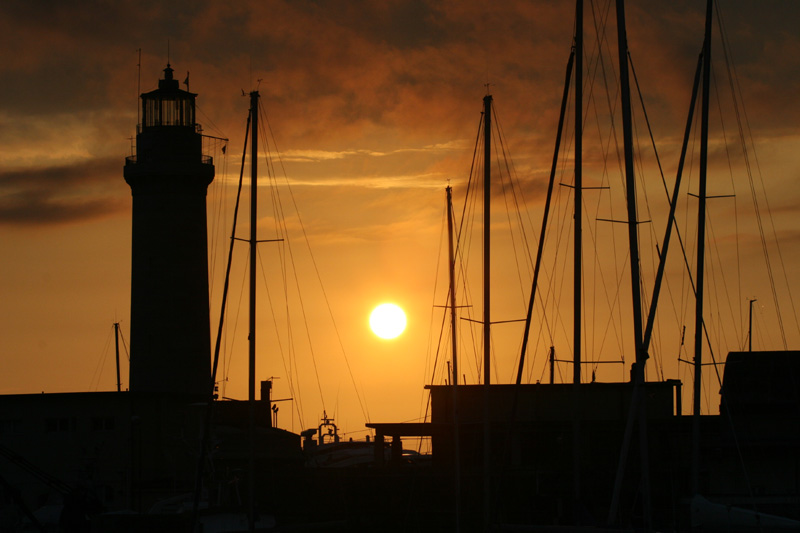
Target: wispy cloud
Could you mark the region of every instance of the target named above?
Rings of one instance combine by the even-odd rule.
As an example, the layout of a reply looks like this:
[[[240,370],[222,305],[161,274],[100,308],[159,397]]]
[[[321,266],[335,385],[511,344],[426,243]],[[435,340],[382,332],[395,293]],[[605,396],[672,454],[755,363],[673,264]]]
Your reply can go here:
[[[349,187],[367,189],[441,189],[448,178],[444,173],[429,173],[425,174],[403,175],[384,176],[368,175],[354,177],[342,176],[331,176],[310,178],[279,178],[273,182],[279,186],[302,187]],[[219,182],[223,181],[228,184],[238,183],[232,176],[227,178],[218,176],[215,181]],[[245,183],[249,183],[249,179],[245,177]]]
[[[388,151],[378,151],[361,149],[337,151],[311,150],[289,150],[282,153],[281,156],[284,161],[300,162],[328,161],[359,156],[376,157],[384,157],[406,153],[441,153],[459,150],[463,150],[468,144],[466,140],[461,139],[447,142],[434,144],[421,147],[414,147],[400,148]]]
[[[89,160],[67,165],[39,167],[0,171],[0,225],[41,225],[88,220],[122,211],[125,207],[124,194],[121,182],[120,160],[115,157],[97,160]]]
[[[431,173],[430,174],[387,176],[374,176],[346,177],[339,176],[321,179],[291,179],[287,181],[290,186],[315,186],[338,187],[357,187],[375,189],[390,189],[394,188],[411,189],[440,189],[446,178],[443,174]]]

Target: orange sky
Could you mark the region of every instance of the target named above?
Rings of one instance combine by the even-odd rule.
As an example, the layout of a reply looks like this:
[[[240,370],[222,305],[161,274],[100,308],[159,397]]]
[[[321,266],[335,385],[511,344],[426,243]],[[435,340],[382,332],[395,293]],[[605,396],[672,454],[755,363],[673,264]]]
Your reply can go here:
[[[154,88],[168,57],[180,81],[190,72],[191,91],[198,93],[199,120],[207,134],[229,138],[227,156],[209,142],[218,175],[209,192],[212,328],[215,332],[232,197],[239,167],[248,102],[241,94],[258,87],[326,291],[337,334],[299,233],[292,237],[303,287],[308,336],[299,317],[292,318],[296,354],[272,338],[270,313],[265,306],[258,380],[276,376],[275,398],[297,397],[280,405],[279,424],[295,431],[316,425],[324,407],[355,437],[366,416],[374,421],[406,421],[420,418],[424,383],[442,383],[444,353],[434,374],[432,364],[443,311],[432,306],[446,304],[446,267],[441,262],[444,188],[451,179],[460,216],[485,85],[489,85],[532,222],[528,242],[534,251],[574,20],[571,2],[505,2],[490,9],[484,2],[238,2],[234,4],[181,2],[84,3],[84,8],[55,4],[46,12],[27,2],[5,2],[0,9],[0,241],[4,256],[0,266],[0,394],[113,389],[115,382],[109,338],[112,323],[119,319],[127,339],[130,298],[130,190],[121,173],[137,120],[137,49],[142,49],[141,92]],[[800,56],[797,4],[789,1],[758,3],[725,1],[721,8],[739,85],[757,156],[756,189],[765,186],[786,272],[772,255],[788,347],[797,349],[800,336],[788,296],[798,275],[797,228]],[[704,10],[700,2],[628,2],[627,12],[630,49],[670,188],[674,177],[696,60],[701,47]],[[759,262],[760,251],[741,156],[731,155],[732,176],[719,126],[724,115],[727,142],[734,145],[739,132],[729,110],[712,115],[712,167],[723,176],[709,187],[709,195],[737,194],[737,200],[713,200],[711,210],[718,265],[738,265],[744,281],[730,301],[710,310],[722,324],[729,313],[738,325],[713,327],[732,337],[718,347],[719,353],[742,347],[748,297],[757,299],[755,349],[781,349],[774,302]],[[596,256],[627,264],[624,229],[597,225],[598,256],[587,246],[587,356],[596,360],[619,359],[631,336],[625,325],[630,295],[621,291],[611,313],[598,301],[630,276],[624,269],[611,278]],[[609,17],[604,64],[591,63],[596,97],[587,108],[587,185],[619,184],[615,151],[604,179],[597,131],[608,141],[609,122],[595,119],[607,109],[606,86],[615,102],[616,42],[612,4],[587,2],[587,54],[596,54],[594,27]],[[648,378],[691,378],[687,365],[677,364],[681,326],[693,332],[679,255],[669,269],[676,279],[659,336],[660,367],[648,367]],[[532,382],[544,376],[544,353],[552,342],[561,358],[571,358],[571,289],[558,288],[549,299],[552,334],[539,336],[539,315],[528,376]],[[512,274],[510,250],[498,236],[497,281],[515,281],[509,290],[498,289],[495,320],[522,318],[530,273]],[[246,396],[245,310],[228,332],[226,396]],[[384,300],[400,304],[410,317],[407,333],[392,342],[378,339],[368,331],[368,312]],[[522,327],[513,324],[494,326],[497,380],[508,383],[514,372]],[[640,159],[651,211],[639,210],[661,240],[664,224],[663,189],[650,154]],[[714,99],[728,89],[727,68],[715,40]],[[547,264],[570,270],[569,237],[564,237]],[[587,222],[608,215],[598,193],[587,193]],[[478,381],[476,356],[465,353],[462,368],[468,384]],[[628,367],[598,365],[601,379],[623,379]],[[286,186],[281,187],[290,229],[298,227]],[[568,189],[559,186],[561,221],[569,221]],[[567,155],[559,180],[571,183],[571,161]],[[261,217],[263,238],[270,238],[271,213]],[[637,142],[649,144],[639,111]],[[650,260],[643,259],[647,291],[652,287]],[[475,306],[480,305],[480,284],[470,283]],[[708,406],[715,410],[717,385],[711,385]],[[655,243],[645,235],[641,245],[651,256]],[[687,242],[695,231],[684,209]],[[609,314],[624,326],[608,329]],[[271,248],[261,245],[266,270]],[[562,274],[547,274],[562,288]],[[681,205],[694,205],[684,191]],[[506,205],[497,192],[496,210]],[[241,286],[241,269],[231,285]],[[734,235],[740,235],[737,261]],[[311,337],[314,359],[305,344]]]

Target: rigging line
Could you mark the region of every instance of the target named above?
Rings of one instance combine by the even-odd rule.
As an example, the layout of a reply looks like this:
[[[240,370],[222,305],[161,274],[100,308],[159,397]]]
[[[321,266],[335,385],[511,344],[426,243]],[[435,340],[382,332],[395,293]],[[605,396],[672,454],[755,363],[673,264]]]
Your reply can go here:
[[[287,368],[286,351],[281,340],[280,329],[277,320],[277,315],[273,303],[261,254],[257,249],[259,264],[270,310],[276,335],[276,340],[285,372],[288,378],[287,381],[290,391],[291,396],[296,399],[298,416],[301,427],[305,419],[301,396],[297,394],[295,385],[294,374],[291,370],[291,361]],[[287,309],[286,308],[288,354],[290,354],[290,359],[295,352],[291,324],[291,320]],[[301,385],[297,382],[297,389]]]
[[[741,257],[740,248],[739,229],[738,204],[736,201],[736,193],[733,172],[733,167],[731,159],[730,146],[727,135],[724,118],[722,112],[722,105],[719,90],[719,84],[716,77],[716,72],[712,63],[711,75],[714,81],[713,85],[715,97],[720,114],[719,117],[726,157],[734,200],[734,209],[736,256],[737,301],[741,301],[742,295]],[[741,305],[736,305],[739,309],[739,321],[734,320],[736,314],[731,308],[731,321],[734,325],[735,333],[737,339],[741,337],[744,326],[741,313]],[[728,284],[725,278],[725,270],[720,268],[721,275],[723,279],[723,290],[727,290]],[[714,239],[715,251],[719,257],[719,250],[716,246],[716,238]],[[728,297],[729,308],[732,303]],[[723,264],[720,257],[719,264]],[[737,330],[736,325],[739,326]]]
[[[439,336],[439,340],[437,344],[436,354],[433,371],[431,375],[431,383],[432,385],[436,383],[436,363],[441,352],[442,341],[445,334],[446,328],[444,324],[446,320],[446,311],[443,315],[443,319],[442,326],[439,328],[440,332]],[[427,419],[428,411],[428,406],[430,405],[430,401],[427,401],[424,413],[424,419]],[[423,393],[423,400],[425,396]],[[430,396],[430,393],[427,395]]]
[[[736,225],[736,247],[738,291],[738,296],[737,301],[743,300],[741,282],[742,278],[741,271],[741,254],[739,250],[739,220],[738,203],[736,200],[736,195],[735,184],[733,178],[733,171],[727,135],[724,125],[724,121],[720,115],[720,121],[722,124],[722,129],[725,148],[728,161],[728,168],[731,179],[731,186],[733,189],[734,205]],[[744,321],[741,313],[742,309],[742,305],[737,305],[739,312],[739,322],[734,320],[736,313],[731,307],[730,311],[731,317],[737,339],[742,337],[744,328]],[[718,84],[715,83],[716,96],[718,104],[721,109],[720,99],[718,89]],[[725,280],[725,270],[720,268],[723,278],[723,286],[727,289],[728,284]],[[764,247],[764,253],[767,255],[766,242],[762,233],[761,238],[761,242]],[[732,306],[733,302],[729,298],[727,299],[729,308]],[[782,335],[785,350],[786,348],[786,338]],[[741,137],[741,124],[739,124],[740,128],[740,140],[744,140]],[[751,188],[751,193],[755,196],[755,191]],[[723,264],[722,259],[718,259],[721,266]],[[742,148],[746,150],[746,147],[742,143]],[[735,328],[738,323],[739,329]],[[719,256],[719,249],[716,251]],[[756,215],[760,218],[760,214]]]
[[[568,330],[567,322],[561,314],[560,307],[555,302],[563,301],[563,296],[572,278],[567,275],[567,262],[571,256],[570,251],[570,238],[574,233],[573,229],[575,221],[573,210],[574,202],[572,198],[574,191],[572,186],[567,186],[565,199],[560,187],[557,191],[556,205],[562,205],[559,218],[561,224],[557,225],[558,230],[555,244],[556,252],[553,257],[553,272],[562,272],[558,286],[554,286],[548,295],[548,302],[552,301],[555,306],[554,310],[558,317],[558,322],[568,350],[573,353],[574,349],[572,332]],[[567,127],[573,127],[564,133],[568,142],[562,162],[561,176],[567,175],[568,154],[574,153],[573,142],[575,141],[573,121],[567,121]],[[558,251],[563,247],[567,252],[559,256]],[[568,111],[572,108],[572,98],[568,103]]]
[[[515,189],[515,181],[511,179],[513,169],[516,174],[512,159],[510,168],[507,161],[511,158],[506,155],[506,145],[503,130],[498,119],[496,118],[497,129],[500,135],[500,143],[506,164],[506,169],[508,173],[515,207],[517,214],[517,221],[523,235],[522,242],[526,252],[528,261],[528,268],[534,267],[534,278],[538,277],[536,269],[541,270],[541,264],[540,257],[538,266],[532,266],[531,250],[528,244],[528,240],[525,230],[525,225],[521,215],[522,210],[516,194],[516,189],[519,188],[519,195],[522,199],[522,204],[525,208],[529,225],[533,228],[533,224],[530,218],[530,214],[525,201],[523,191],[517,179],[517,186]],[[529,322],[528,313],[533,312],[531,307],[526,314],[526,325],[523,331],[523,337],[520,344],[520,354],[515,360],[519,365],[516,377],[516,383],[519,384],[521,380],[521,367],[524,361],[524,353],[527,349],[530,323]],[[541,309],[541,313],[542,322],[546,324],[549,332],[550,330],[549,319],[544,304],[540,301],[538,303]],[[521,277],[520,281],[523,309],[528,307],[532,304],[534,300],[525,301],[525,293]],[[532,290],[534,290],[536,279],[532,283]],[[549,277],[545,268],[545,278]],[[515,256],[517,255],[516,245],[514,249]],[[565,91],[568,91],[568,79]],[[521,275],[520,268],[517,275]],[[511,223],[509,218],[509,227],[511,227]],[[568,66],[568,71],[572,68]],[[535,358],[533,364],[535,364]]]
[[[230,340],[226,349],[227,360],[223,362],[223,369],[224,371],[222,380],[223,386],[222,396],[225,396],[226,389],[230,370],[233,360],[232,354],[234,353],[233,347],[236,341],[236,335],[238,328],[239,320],[243,307],[242,303],[247,293],[245,289],[245,285],[248,280],[247,271],[242,269],[241,285],[239,292],[239,301],[236,308],[237,312],[234,322],[233,332],[228,333],[228,327],[225,328],[226,341],[229,336]],[[249,251],[248,253],[245,259],[249,258]]]
[[[303,236],[307,248],[324,298],[329,315],[333,323],[334,330],[352,382],[364,417],[369,421],[369,414],[365,403],[357,388],[354,375],[342,341],[338,326],[337,326],[327,293],[324,287],[319,269],[315,257],[311,248],[309,239],[299,211],[293,191],[286,174],[283,159],[278,150],[276,141],[270,124],[268,118],[265,121],[271,137],[275,146],[279,163],[283,171],[287,188],[294,207]]]
[[[483,113],[481,113],[473,151],[473,153],[466,191],[466,198],[473,200],[473,213],[476,194],[470,194],[476,186],[474,177],[476,172],[476,166],[479,162],[478,159],[480,155],[479,147],[483,123]],[[460,247],[462,240],[461,236],[464,232],[464,225],[468,224],[467,220],[472,220],[472,217],[467,217],[467,210],[470,203],[466,199],[462,211],[461,220],[456,237],[456,255],[459,254]]]
[[[289,330],[287,338],[290,354],[297,353],[294,349],[293,336],[291,332],[288,289],[289,284],[287,277],[286,259],[288,258],[291,263],[299,303],[305,326],[305,330],[312,362],[322,405],[325,412],[325,403],[313,344],[310,334],[305,306],[300,287],[293,251],[285,223],[286,217],[280,197],[277,190],[276,175],[273,158],[269,148],[267,129],[263,125],[268,123],[268,118],[265,111],[262,111],[262,125],[264,135],[265,151],[269,172],[269,176],[271,185],[270,190],[275,216],[276,234],[284,236],[287,254],[283,253],[283,247],[279,248],[279,257],[282,268],[282,274],[287,321]],[[277,145],[273,133],[270,127],[269,132],[277,151]],[[299,218],[299,212],[295,203],[295,210]],[[294,380],[290,376],[290,382]],[[300,416],[304,418],[301,411]],[[302,221],[299,222],[302,228]]]
[[[608,153],[613,139],[618,167],[622,168],[621,156],[616,131],[615,114],[616,104],[618,99],[616,93],[612,101],[602,51],[602,42],[599,34],[601,29],[595,29],[598,34],[598,54],[597,67],[601,73],[605,88],[606,103],[611,131],[605,144],[601,128],[601,119],[593,91],[590,97],[596,120],[597,132],[600,144],[603,148],[603,163],[602,180],[608,179],[610,185],[610,175],[608,167]],[[614,264],[614,269],[617,272],[621,271],[618,264],[616,234],[612,230],[611,234]],[[595,253],[593,265],[594,274],[602,272],[595,247]],[[608,199],[608,205],[613,219],[613,203],[609,194]],[[617,307],[618,322],[622,323],[622,309]],[[619,335],[617,336],[620,353],[624,353]],[[602,196],[598,196],[596,207],[598,212]],[[610,67],[615,76],[611,79],[616,79],[612,61]],[[602,35],[605,35],[606,24],[604,22]],[[598,359],[599,357],[596,352],[592,359]],[[596,298],[593,298],[593,306],[596,306]],[[613,316],[614,312],[613,308],[609,310]],[[594,340],[595,328],[593,328],[593,342]],[[596,348],[594,341],[591,345]],[[617,85],[617,93],[620,85]],[[608,5],[610,13],[610,2]],[[589,323],[584,325],[588,327]]]
[[[467,271],[467,262],[462,252],[457,255],[460,259],[458,263],[459,267],[458,274],[458,279],[461,289],[461,307],[465,308],[468,320],[472,318],[473,299],[468,282]],[[470,327],[466,328],[469,333],[469,341],[471,341],[472,348],[473,360],[476,376],[481,376],[481,364],[480,351],[478,347],[480,339],[476,338],[474,328]],[[460,328],[461,335],[464,335],[463,328]]]
[[[499,180],[506,208],[505,211],[509,234],[511,236],[510,240],[514,257],[514,262],[517,267],[517,279],[519,283],[523,306],[525,305],[522,275],[519,266],[520,260],[516,241],[513,237],[513,233],[512,220],[510,215],[511,209],[509,205],[506,190],[506,184],[502,172],[499,172]],[[495,146],[503,143],[497,138]],[[497,121],[497,116],[495,111],[495,124]],[[511,176],[508,175],[509,182],[511,182]],[[495,126],[499,129],[499,124]],[[500,167],[498,160],[498,167]]]
[[[556,194],[555,203],[556,208],[560,208],[560,213],[556,212],[556,219],[562,222],[555,225],[555,241],[553,245],[555,249],[552,260],[552,270],[554,277],[550,284],[550,288],[543,299],[543,307],[554,306],[553,311],[556,315],[556,323],[560,328],[562,336],[565,340],[568,350],[572,352],[572,338],[567,329],[567,325],[560,308],[555,302],[562,301],[567,279],[565,275],[568,253],[559,255],[561,249],[569,247],[569,238],[574,220],[572,209],[573,202],[571,200],[573,192],[572,187],[559,187],[555,189]],[[566,128],[562,136],[566,138],[567,145],[562,152],[559,184],[563,182],[566,175],[569,158],[569,154],[573,153],[574,134],[572,133],[573,121],[565,121]],[[554,344],[554,332],[547,323],[548,333],[550,337],[550,345]],[[568,97],[566,114],[569,115],[573,105],[573,99]],[[561,188],[566,188],[566,199]],[[558,272],[563,273],[560,278],[556,277]]]
[[[122,342],[123,348],[125,352],[128,362],[130,361],[130,356],[127,345],[125,342],[124,336],[121,327],[119,330],[120,338]]]
[[[213,403],[215,399],[215,388],[224,323],[224,317],[225,313],[234,245],[238,210],[241,195],[248,138],[252,114],[252,110],[248,115],[239,181],[232,227],[229,252],[223,291],[217,337],[215,342],[214,355],[209,385],[210,387],[206,409],[197,472],[194,495],[194,501],[192,517],[192,522],[195,523],[198,506],[201,496],[203,472],[209,447],[210,429],[213,411]]]
[[[218,245],[218,237],[220,233],[220,227],[221,215],[220,202],[223,195],[221,192],[222,186],[217,183],[212,182],[208,190],[208,203],[210,207],[209,226],[210,226],[208,231],[210,239],[209,246],[208,270],[209,288],[209,297],[214,295],[215,288],[216,270]],[[216,150],[214,150],[214,157],[216,161]]]
[[[102,372],[107,358],[112,335],[110,332],[106,339],[105,344],[101,352],[100,360],[98,361],[91,379],[89,389],[93,389],[97,391],[99,387],[99,383],[102,376]],[[113,325],[111,331],[114,331]]]
[[[723,40],[723,50],[728,76],[729,83],[733,97],[734,109],[746,168],[751,192],[751,196],[756,217],[762,249],[767,268],[773,300],[776,310],[777,318],[784,348],[787,349],[787,344],[782,315],[779,302],[767,244],[765,237],[760,209],[755,188],[752,169],[746,143],[739,106],[739,99],[742,99],[742,106],[750,135],[752,149],[755,155],[755,143],[752,138],[752,133],[743,100],[741,88],[737,92],[734,86],[739,86],[738,77],[735,70],[735,66],[729,56],[730,45],[727,39],[727,35],[723,30],[721,17],[717,16],[718,22]],[[764,197],[767,203],[769,217],[772,227],[777,249],[787,285],[787,290],[791,287],[786,276],[786,272],[771,213],[765,189],[763,191]],[[792,297],[790,299],[791,305],[797,324],[797,315]],[[761,177],[760,167],[756,155],[756,165]],[[720,14],[719,6],[716,13]],[[761,181],[763,187],[763,177]],[[740,97],[736,98],[737,93]]]
[[[598,369],[602,353],[609,330],[613,330],[617,340],[617,344],[620,349],[620,356],[623,363],[625,360],[625,353],[622,349],[621,333],[617,328],[617,324],[614,323],[613,310],[619,308],[618,304],[621,296],[621,290],[625,275],[625,271],[618,271],[616,279],[616,289],[613,293],[614,297],[609,306],[609,316],[604,330],[604,334],[600,341],[597,353],[597,358],[591,362],[594,363],[592,367],[595,371]],[[604,276],[601,273],[602,287],[607,288]],[[628,252],[625,257],[626,261],[630,255]],[[609,295],[606,290],[606,299]]]
[[[235,203],[228,258],[225,279],[223,285],[223,291],[217,336],[215,343],[215,347],[211,378],[212,397],[217,374],[223,329],[225,312],[227,305],[227,297],[235,238],[238,214],[243,183],[245,160],[249,135],[251,116],[248,112],[245,135],[240,174]]]
[[[717,262],[716,264],[720,272],[719,276],[721,279],[722,288],[717,290],[718,294],[714,296],[718,301],[717,305],[718,315],[720,319],[719,327],[724,336],[724,323],[726,322],[722,320],[721,304],[719,304],[720,294],[725,296],[725,300],[728,304],[728,311],[731,318],[730,322],[734,322],[734,337],[737,341],[736,343],[726,342],[726,345],[734,344],[734,348],[742,334],[742,330],[737,330],[735,326],[735,312],[732,306],[733,304],[730,297],[726,297],[728,293],[727,288],[728,284],[726,278],[724,266],[724,262],[719,251],[717,244],[719,242],[714,231],[713,223],[709,220],[709,229]],[[711,279],[716,289],[717,279]],[[721,346],[721,338],[718,340]],[[730,336],[725,336],[725,340]],[[742,324],[742,328],[745,326]]]
[[[734,211],[736,254],[737,301],[742,301],[742,276],[740,244],[739,218],[738,205],[731,154],[723,117],[721,99],[719,91],[720,84],[717,82],[716,71],[713,64],[711,74],[714,80],[714,89],[718,107],[720,111],[720,120],[731,185],[733,191],[734,203]],[[747,149],[741,126],[741,121],[737,110],[736,115],[736,119],[739,131],[739,137],[742,149],[745,156],[745,161],[747,161]],[[739,316],[737,336],[740,336],[744,329],[743,310],[741,305],[737,305],[739,312]],[[736,93],[731,83],[731,94],[735,107],[736,99]],[[728,63],[727,68],[728,78],[731,79],[730,65]],[[750,175],[748,162],[748,175]],[[723,40],[723,50],[724,48],[724,38]],[[718,17],[718,23],[721,23]]]
[[[442,324],[439,328],[440,333],[438,342],[436,346],[435,356],[431,364],[433,342],[432,341],[433,327],[435,315],[434,311],[436,306],[436,295],[438,291],[438,286],[444,238],[444,230],[441,230],[434,279],[433,295],[429,322],[426,357],[423,374],[423,383],[429,367],[432,372],[430,384],[435,383],[435,375],[439,352],[446,317],[446,310],[443,314],[443,319]],[[427,406],[430,402],[430,391],[426,393],[424,390],[420,399],[420,412],[424,412],[427,420]],[[443,222],[439,225],[443,229],[446,227],[446,220],[448,207],[445,207],[443,215]],[[448,302],[450,289],[448,283]],[[450,258],[446,259],[449,263]]]
[[[508,144],[496,110],[495,111],[495,125],[497,130],[499,145],[501,148],[506,169],[508,175],[518,223],[522,237],[520,239],[525,249],[527,256],[529,269],[533,268],[533,260],[530,249],[528,245],[529,240],[527,234],[526,227],[530,227],[533,234],[533,239],[536,239],[535,229],[530,214],[524,192],[510,153],[510,149],[507,149]],[[527,226],[523,217],[523,213],[526,214]],[[496,106],[493,101],[493,108]]]
[[[218,270],[218,263],[221,259],[220,256],[224,254],[224,245],[226,237],[226,227],[227,221],[231,220],[228,215],[228,204],[226,201],[226,184],[228,173],[228,165],[229,159],[226,151],[221,157],[222,163],[222,178],[213,187],[212,194],[216,198],[212,232],[212,246],[213,254],[210,271],[210,295],[213,295],[217,288],[215,281]],[[220,159],[218,155],[215,155],[216,160]]]
[[[467,187],[467,191],[456,241],[456,256],[461,257],[459,272],[462,289],[461,295],[462,303],[469,303],[472,299],[467,280],[468,259],[470,254],[472,229],[474,222],[477,200],[478,195],[474,193],[477,186],[477,167],[481,160],[482,149],[480,150],[484,116],[481,112],[475,143]],[[476,339],[474,329],[468,328],[472,345],[476,375],[481,376],[481,357],[477,347],[479,339]],[[467,307],[467,316],[471,318],[471,307]],[[469,211],[474,216],[466,216]],[[466,246],[461,245],[466,239]]]
[[[610,114],[613,118],[613,108],[609,101],[608,78],[605,71],[605,62],[603,59],[603,42],[608,48],[607,35],[608,22],[611,12],[611,2],[606,3],[605,14],[600,19],[594,9],[594,2],[590,2],[592,9],[592,17],[595,29],[595,40],[597,57],[590,60],[594,63],[594,72],[592,76],[589,76],[589,89],[587,99],[594,101],[594,82],[596,78],[598,68],[601,72],[606,90],[606,97]],[[612,60],[610,67],[612,74],[612,80],[617,80],[618,77]],[[584,121],[584,127],[588,118],[588,114]],[[587,71],[591,70],[591,66]],[[598,20],[600,24],[598,27]]]
[[[543,215],[542,229],[540,233],[535,266],[529,300],[525,326],[519,360],[519,369],[515,383],[520,384],[521,378],[528,341],[533,309],[539,274],[542,262],[542,257],[550,208],[551,204],[555,175],[557,168],[559,150],[562,139],[565,114],[569,99],[569,88],[575,53],[575,48],[572,46],[566,69],[566,78],[562,95],[553,159]],[[546,319],[547,315],[545,306],[540,296],[540,305],[542,309],[542,316]],[[532,372],[533,363],[530,367]]]
[[[602,132],[600,128],[601,121],[596,99],[592,97],[593,107],[595,112],[597,131],[601,146],[605,145],[603,152],[603,179],[608,178],[608,149],[613,139],[616,147],[618,164],[621,165],[614,120],[614,108],[609,97],[608,82],[605,72],[604,63],[601,56],[598,62],[601,68],[606,89],[606,101],[611,121],[611,133],[608,137],[608,144],[604,143]],[[594,250],[593,272],[595,277],[599,274],[603,282],[603,286],[607,287],[604,274],[600,264],[597,246],[596,231],[596,225],[597,213],[595,213],[595,233],[592,233],[592,226],[588,226],[590,238],[595,245]],[[612,242],[612,249],[616,251],[617,247],[615,234],[612,230],[611,234]],[[620,353],[624,353],[620,336],[617,331],[617,342]],[[597,301],[596,294],[592,292],[592,307],[596,310]],[[597,348],[595,340],[596,328],[592,328],[593,350]],[[614,253],[615,272],[621,272],[617,262],[617,254]],[[621,309],[617,306],[618,322],[622,323]],[[588,208],[584,206],[587,218],[593,218]],[[609,195],[609,208],[613,216],[613,204]],[[597,208],[598,212],[602,196],[598,196]],[[593,360],[599,359],[598,353],[594,351]],[[615,308],[613,305],[609,310],[613,317]],[[584,320],[584,327],[588,328],[589,324]],[[606,297],[608,300],[608,292],[606,287]],[[593,311],[593,316],[597,313]]]
[[[556,252],[553,257],[553,272],[561,272],[558,286],[554,287],[548,296],[552,296],[553,305],[556,305],[555,311],[558,315],[561,332],[567,347],[570,352],[574,350],[572,338],[565,319],[560,312],[559,306],[555,302],[562,302],[568,280],[567,269],[567,262],[569,258],[570,238],[574,222],[572,207],[572,197],[573,191],[569,187],[566,197],[562,199],[560,188],[557,193],[557,202],[563,206],[559,219],[561,223],[557,226],[560,230],[557,235]],[[565,253],[559,254],[558,250],[564,249]]]
[[[674,220],[674,212],[673,203],[677,202],[677,197],[671,201],[663,169],[654,138],[649,118],[630,51],[628,51],[628,59],[647,128],[661,178],[662,183],[670,205],[670,215],[668,219],[667,234],[665,241],[664,249],[659,255],[660,260],[653,289],[645,332],[643,340],[643,347],[645,351],[649,350],[650,340],[655,323],[655,314],[660,292],[661,281],[665,267],[660,263],[665,260],[668,247],[670,230],[672,229]],[[685,156],[685,144],[680,157],[677,183],[679,183]],[[695,77],[693,94],[695,94],[697,85],[699,81],[700,63],[699,59]],[[660,357],[653,358],[658,365],[662,365],[661,373],[663,378],[663,363]],[[693,114],[694,98],[691,105],[690,118]],[[675,227],[676,234],[680,237],[677,227]],[[691,120],[688,121],[687,128],[691,126]],[[669,280],[667,284],[669,291]]]
[[[611,133],[608,138],[608,143],[603,150],[603,168],[601,180],[608,178],[608,150],[612,139],[614,140],[619,164],[619,147],[617,143],[614,119],[614,106],[611,102],[603,55],[603,42],[605,42],[605,32],[610,11],[610,3],[607,4],[606,17],[598,28],[598,18],[592,2],[592,11],[596,35],[597,56],[594,68],[596,74],[591,77],[590,93],[588,97],[592,104],[596,120],[596,124],[600,145],[604,145],[601,127],[601,122],[594,90],[594,81],[599,69],[605,87],[606,103],[611,121]],[[599,273],[603,281],[603,286],[606,287],[602,269],[597,251],[596,241],[597,224],[596,219],[602,197],[600,194],[597,198],[594,226],[586,226],[594,246],[592,274],[594,280]],[[591,335],[592,342],[582,348],[593,354],[586,360],[598,360],[600,356],[597,350],[596,336],[597,332],[596,324],[587,320],[585,314],[590,306],[586,306],[583,311],[584,315],[581,323],[584,329],[592,328]],[[595,290],[590,293],[584,289],[589,286],[583,282],[581,286],[587,293],[587,297],[591,295],[591,316],[596,316],[597,299],[596,284],[592,284]],[[616,251],[617,247],[615,233],[611,231],[612,249]],[[587,218],[591,219],[592,217],[588,210],[588,204],[584,202]],[[620,271],[616,264],[617,258],[614,252],[615,271]],[[609,205],[613,214],[611,197],[609,196]],[[586,271],[582,270],[581,277],[586,276]],[[614,311],[612,307],[610,312],[613,317]],[[587,112],[585,123],[589,120]],[[613,72],[613,61],[611,64]],[[619,334],[617,336],[619,345]]]
[[[744,122],[753,152],[753,157],[757,173],[761,186],[761,192],[765,202],[773,237],[779,260],[784,277],[785,287],[789,297],[789,301],[795,321],[796,328],[800,331],[800,321],[798,321],[798,314],[795,307],[794,299],[791,294],[791,287],[783,258],[780,242],[777,237],[777,233],[765,186],[757,152],[755,148],[756,144],[753,138],[752,130],[743,97],[743,92],[740,85],[735,63],[732,58],[728,60],[728,54],[731,47],[727,38],[727,33],[724,29],[721,11],[717,5],[718,18],[717,19],[723,41],[723,50],[728,68],[733,74],[731,78],[739,91],[734,91],[734,95],[738,94],[741,101],[742,111],[744,118]],[[752,181],[752,174],[748,163],[748,175]],[[738,100],[734,98],[736,104],[738,110]],[[755,195],[753,195],[754,202],[756,202]]]
[[[457,265],[456,278],[456,285],[462,289],[460,292],[461,306],[466,308],[466,316],[471,319],[471,304],[472,296],[468,286],[467,265],[467,259],[466,255],[468,251],[462,247],[461,235],[459,234],[454,253],[456,258]],[[472,328],[468,328],[472,345],[472,351],[473,355],[477,355],[476,342]],[[478,195],[471,194],[466,198],[465,207],[472,201],[472,210],[474,211],[474,200]],[[464,238],[467,239],[472,233],[466,230],[470,228],[465,228]],[[473,360],[476,370],[480,366]],[[463,334],[463,328],[459,330],[463,336]],[[463,341],[462,346],[467,344]]]
[[[210,125],[215,132],[219,134],[219,137],[223,138],[227,140],[227,136],[213,121],[203,110],[202,107],[195,103],[196,110],[204,117],[203,124]]]
[[[640,123],[633,111],[633,104],[631,104],[632,123],[636,145],[636,150],[634,154],[634,163],[637,169],[635,175],[639,182],[638,196],[644,197],[645,208],[647,220],[653,220],[653,212],[650,205],[647,185],[646,172],[643,159],[641,155],[644,151],[641,140],[640,129]],[[663,363],[661,359],[660,344],[655,344],[647,347],[642,343],[641,349],[648,359],[652,357],[656,375],[660,380],[664,380]],[[650,271],[657,271],[659,258],[658,249],[658,239],[654,224],[648,224],[649,231],[647,233],[649,240],[647,248],[651,251],[655,248],[655,254],[648,253]],[[641,306],[643,333],[646,326],[646,316],[644,315],[651,306],[645,277],[640,275],[639,287]],[[656,146],[652,141],[653,135],[649,120],[645,120],[645,126],[651,140],[651,145]],[[637,82],[636,87],[639,94],[640,102],[643,103],[643,98],[640,88]],[[641,272],[643,263],[641,251],[638,260],[640,272]],[[641,244],[642,235],[637,226],[637,238]],[[631,59],[629,50],[625,57],[630,65]],[[645,382],[647,379],[647,373],[649,369],[645,367]],[[642,105],[643,110],[646,119],[646,108]],[[640,244],[639,249],[644,250],[644,246]],[[642,342],[645,337],[642,332]],[[632,64],[629,70],[633,70]]]

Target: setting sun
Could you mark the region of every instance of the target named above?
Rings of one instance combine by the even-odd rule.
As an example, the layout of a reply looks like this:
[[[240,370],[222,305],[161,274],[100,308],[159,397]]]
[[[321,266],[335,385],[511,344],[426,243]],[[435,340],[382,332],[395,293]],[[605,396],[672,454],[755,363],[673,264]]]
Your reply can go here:
[[[397,337],[405,330],[406,324],[406,317],[404,312],[399,306],[389,303],[385,303],[376,307],[372,312],[369,320],[370,326],[375,335],[384,339],[392,339]]]

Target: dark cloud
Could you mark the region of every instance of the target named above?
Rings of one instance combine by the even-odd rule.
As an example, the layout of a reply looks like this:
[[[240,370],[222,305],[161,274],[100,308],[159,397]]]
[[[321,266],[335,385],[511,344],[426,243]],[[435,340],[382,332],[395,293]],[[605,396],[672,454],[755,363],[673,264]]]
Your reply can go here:
[[[121,164],[119,159],[109,158],[82,162],[71,165],[44,167],[0,172],[0,225],[44,225],[91,220],[123,211],[126,205],[124,184],[121,178]]]

